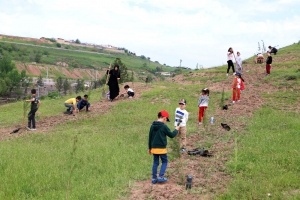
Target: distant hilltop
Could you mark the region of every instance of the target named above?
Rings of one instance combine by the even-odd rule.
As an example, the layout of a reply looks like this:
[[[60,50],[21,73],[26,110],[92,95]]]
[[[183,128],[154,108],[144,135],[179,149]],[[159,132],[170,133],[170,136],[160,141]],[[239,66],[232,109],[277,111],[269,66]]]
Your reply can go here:
[[[34,42],[42,44],[42,43],[46,43],[51,44],[56,43],[68,45],[85,47],[101,49],[104,50],[117,51],[121,53],[124,53],[124,48],[116,47],[108,44],[108,45],[88,43],[81,43],[78,39],[76,40],[68,40],[61,38],[51,38],[41,37],[40,39],[27,37],[14,36],[8,35],[0,34],[0,40],[4,38],[15,40],[20,40],[28,42]]]

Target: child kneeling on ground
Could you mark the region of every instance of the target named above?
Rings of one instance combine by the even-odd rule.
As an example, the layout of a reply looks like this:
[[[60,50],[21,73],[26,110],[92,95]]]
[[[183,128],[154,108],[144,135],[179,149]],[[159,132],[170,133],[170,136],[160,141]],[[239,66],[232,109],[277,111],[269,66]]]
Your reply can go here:
[[[125,85],[124,88],[126,91],[124,94],[128,93],[127,94],[129,99],[130,98],[134,97],[134,91],[128,86],[130,85]]]

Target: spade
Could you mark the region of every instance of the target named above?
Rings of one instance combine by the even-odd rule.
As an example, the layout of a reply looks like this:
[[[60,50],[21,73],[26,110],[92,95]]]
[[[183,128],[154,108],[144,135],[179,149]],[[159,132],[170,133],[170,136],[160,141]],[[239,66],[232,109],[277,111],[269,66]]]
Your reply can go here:
[[[225,130],[230,131],[230,129],[231,129],[229,125],[221,123],[221,125]]]
[[[15,129],[9,134],[16,133],[22,128],[18,128],[16,129]]]

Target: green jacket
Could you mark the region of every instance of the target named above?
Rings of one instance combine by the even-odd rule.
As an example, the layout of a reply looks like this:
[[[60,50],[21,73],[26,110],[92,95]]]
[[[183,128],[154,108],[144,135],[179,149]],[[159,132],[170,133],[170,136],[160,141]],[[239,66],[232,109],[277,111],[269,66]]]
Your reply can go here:
[[[148,149],[155,148],[166,148],[167,144],[167,136],[171,138],[174,138],[178,133],[179,132],[175,129],[172,133],[170,130],[167,125],[166,126],[163,122],[155,121],[154,121],[150,128],[149,135]]]

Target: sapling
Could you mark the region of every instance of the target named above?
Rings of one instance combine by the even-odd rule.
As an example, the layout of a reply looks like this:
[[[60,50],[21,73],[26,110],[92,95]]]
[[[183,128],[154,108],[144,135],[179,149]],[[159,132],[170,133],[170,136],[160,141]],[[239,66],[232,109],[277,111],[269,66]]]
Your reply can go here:
[[[66,192],[66,198],[67,200],[69,196],[70,182],[73,169],[74,155],[75,157],[76,145],[78,140],[77,136],[77,134],[74,138],[73,146],[71,155],[70,166],[70,175],[68,181]]]

